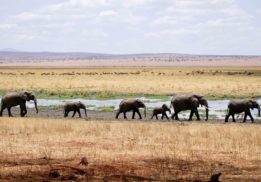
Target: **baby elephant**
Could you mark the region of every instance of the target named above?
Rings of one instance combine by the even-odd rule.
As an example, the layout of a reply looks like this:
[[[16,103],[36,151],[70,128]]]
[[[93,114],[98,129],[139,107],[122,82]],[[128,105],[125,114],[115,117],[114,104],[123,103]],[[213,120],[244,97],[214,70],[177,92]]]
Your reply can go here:
[[[80,109],[84,109],[86,118],[87,118],[87,113],[85,105],[81,102],[80,101],[78,102],[66,102],[64,106],[64,117],[67,117],[69,112],[72,111],[74,111],[73,115],[71,116],[74,117],[76,112],[78,112],[80,118],[81,116]]]
[[[171,115],[171,111],[169,107],[165,104],[163,104],[162,107],[160,107],[154,108],[152,117],[150,118],[153,119],[154,115],[158,121],[158,114],[162,114],[161,120],[162,118],[163,120],[164,116],[169,120],[168,116],[167,115],[166,113],[168,110]]]

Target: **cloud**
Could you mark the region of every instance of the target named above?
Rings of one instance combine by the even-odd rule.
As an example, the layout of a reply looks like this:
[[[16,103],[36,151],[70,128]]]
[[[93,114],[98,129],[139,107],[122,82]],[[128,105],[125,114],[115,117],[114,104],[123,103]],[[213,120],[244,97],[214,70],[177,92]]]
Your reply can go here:
[[[102,18],[107,17],[109,17],[117,15],[117,12],[113,10],[104,10],[106,11],[101,11],[98,16]]]
[[[12,29],[16,27],[17,25],[13,23],[2,23],[4,24],[0,24],[0,30],[4,30],[3,31]]]
[[[248,41],[255,40],[255,45],[260,45],[260,26],[259,20],[260,10],[253,11],[248,11],[235,0],[129,0],[66,0],[59,3],[51,1],[47,1],[45,6],[29,9],[31,8],[21,9],[20,13],[6,15],[4,19],[0,19],[0,39],[4,41],[5,47],[11,47],[11,42],[15,46],[19,44],[24,46],[30,50],[34,49],[76,50],[74,49],[99,52],[111,52],[116,53],[120,51],[125,52],[149,52],[152,50],[159,52],[193,52],[201,47],[207,50],[225,51],[229,50],[228,45],[236,46],[240,51],[240,45],[245,44],[239,41],[239,36],[241,41]]]
[[[24,12],[22,13],[17,15],[13,17],[16,21],[30,21],[45,20],[50,20],[51,17],[47,15],[37,14],[39,13],[28,12]]]
[[[53,4],[49,6],[49,9],[54,10],[62,10],[66,9],[87,8],[94,8],[98,6],[104,6],[108,4],[108,0],[68,0],[66,1],[61,3]]]

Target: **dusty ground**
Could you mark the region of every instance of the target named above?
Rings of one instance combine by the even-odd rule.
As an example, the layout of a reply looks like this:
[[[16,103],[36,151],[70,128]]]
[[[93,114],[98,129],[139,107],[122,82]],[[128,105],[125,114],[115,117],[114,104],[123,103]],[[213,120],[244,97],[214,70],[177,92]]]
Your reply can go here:
[[[44,108],[39,109],[39,113],[37,114],[34,109],[27,109],[28,113],[25,117],[42,118],[48,118],[55,119],[64,118],[63,113],[63,109],[55,109],[46,107],[42,107]],[[91,110],[87,110],[88,121],[89,120],[95,120],[114,121],[115,119],[116,111],[112,112],[97,111]],[[127,115],[127,120],[123,119],[123,114],[120,114],[118,120],[123,121],[133,121],[131,118],[132,118],[132,112],[128,112]],[[142,119],[144,121],[157,121],[155,117],[153,118],[155,119],[151,120],[151,113],[147,113],[147,117],[145,119],[144,116],[143,111],[141,111]],[[17,106],[16,108],[12,108],[11,112],[14,117],[20,117],[20,110]],[[77,120],[85,120],[85,115],[83,110],[81,110],[81,114],[82,118],[79,118],[78,112],[77,114],[76,112],[74,119]],[[213,120],[209,119],[208,123],[223,123],[223,120]],[[3,113],[4,116],[8,117],[8,113],[6,108]],[[69,112],[69,117],[64,119],[69,119],[73,116],[73,112]],[[237,122],[241,123],[243,119],[241,118],[236,118]],[[167,119],[161,120],[161,118],[159,115],[159,121],[167,122]],[[135,117],[137,119],[133,120],[135,121],[139,121],[137,113]],[[203,123],[205,122],[204,119],[206,118],[201,118]],[[261,121],[257,120],[256,120],[257,125]],[[181,119],[181,121],[188,121],[185,119]],[[246,120],[250,123],[252,122],[248,120]],[[195,115],[193,118],[195,119]],[[168,121],[172,121],[171,119]],[[231,117],[230,120],[231,122]]]
[[[28,116],[20,120],[18,108],[13,108],[12,112],[15,117],[13,121],[6,117],[0,118],[0,135],[2,139],[0,153],[0,181],[58,181],[62,180],[69,181],[163,181],[186,182],[207,182],[213,174],[222,173],[220,180],[228,182],[244,182],[248,181],[259,182],[261,178],[260,153],[259,149],[260,143],[257,137],[261,134],[258,129],[261,123],[257,121],[255,124],[238,122],[237,124],[231,123],[226,124],[222,121],[195,122],[186,122],[182,123],[176,122],[166,122],[151,124],[137,120],[130,120],[123,122],[118,122],[114,120],[115,113],[107,112],[88,111],[88,121],[79,118],[58,120],[63,117],[62,109],[54,109],[42,108],[37,115],[34,109],[28,109]],[[192,145],[188,156],[182,157],[187,151],[177,149],[182,145],[188,145]],[[177,140],[178,144],[181,138],[181,143],[165,151],[162,147],[166,147]],[[79,162],[83,156],[87,157],[88,165],[83,165]],[[179,132],[183,134],[189,130],[189,135],[181,136],[169,132]],[[204,127],[214,131],[222,131],[217,134],[205,131]],[[216,145],[227,148],[215,152]],[[151,142],[151,132],[158,136]],[[182,142],[183,137],[188,138],[188,144]],[[216,139],[227,137],[224,141],[217,142]],[[232,135],[238,136],[231,142]],[[249,149],[245,148],[244,144],[249,145]],[[246,134],[246,139],[240,138]],[[145,154],[143,149],[150,152]],[[178,130],[171,130],[174,126]],[[206,148],[205,143],[210,146]],[[165,138],[160,138],[165,134]]]
[[[176,159],[139,159],[131,161],[123,161],[119,163],[115,162],[110,163],[102,162],[95,162],[91,163],[87,166],[79,165],[80,161],[79,160],[69,159],[65,160],[40,158],[38,159],[17,160],[15,161],[8,159],[0,160],[0,164],[7,170],[11,170],[19,167],[21,170],[6,176],[1,174],[0,181],[81,181],[157,181],[189,182],[205,182],[209,181],[212,174],[217,174],[221,172],[220,180],[226,182],[259,182],[261,178],[260,171],[261,173],[260,161],[252,161],[251,163],[247,163],[241,167],[217,161],[206,162],[202,160],[189,161]]]

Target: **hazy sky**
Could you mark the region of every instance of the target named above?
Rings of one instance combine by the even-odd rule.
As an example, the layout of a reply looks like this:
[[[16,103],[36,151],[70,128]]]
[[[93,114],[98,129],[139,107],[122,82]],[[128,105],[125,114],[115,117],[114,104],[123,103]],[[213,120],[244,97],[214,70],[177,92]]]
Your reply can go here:
[[[177,53],[218,54],[252,54],[261,55],[261,0],[0,0],[0,48],[12,48],[25,51],[82,51],[91,52],[114,53],[170,52]]]

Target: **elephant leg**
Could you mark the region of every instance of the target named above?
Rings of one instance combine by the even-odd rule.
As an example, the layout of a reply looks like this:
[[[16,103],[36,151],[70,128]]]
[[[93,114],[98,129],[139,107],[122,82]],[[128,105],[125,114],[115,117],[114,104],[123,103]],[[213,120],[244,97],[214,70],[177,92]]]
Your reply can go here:
[[[254,122],[254,119],[250,111],[251,110],[249,110],[245,112],[247,118],[247,114],[249,116],[252,122]]]
[[[11,113],[11,107],[6,108],[8,109],[8,113],[9,117],[13,117]]]
[[[200,121],[200,117],[197,109],[194,110],[196,111],[194,111],[198,121]]]
[[[74,110],[74,112],[72,116],[73,118],[75,116],[76,112],[76,110]]]
[[[252,122],[254,122],[254,119],[250,112],[248,114]]]
[[[124,119],[127,119],[126,114],[126,112],[123,112],[124,116]]]
[[[133,110],[132,119],[135,119],[135,110]]]
[[[174,109],[174,113],[171,117],[173,120],[175,117],[175,120],[179,120],[178,113],[181,111],[175,111]]]
[[[117,113],[115,118],[118,119],[119,116],[122,111],[119,110]]]
[[[180,120],[178,116],[178,112],[175,117],[175,120]]]
[[[66,109],[65,109],[64,113],[64,117],[68,117],[70,111]]]
[[[158,115],[156,113],[156,118],[158,121]]]
[[[164,118],[164,113],[162,113],[161,120],[165,119]]]
[[[2,116],[3,112],[3,111],[6,107],[3,103],[1,106],[0,114],[0,118]]]
[[[27,114],[27,110],[25,105],[21,104],[23,105],[20,105],[20,116],[23,117]]]
[[[235,118],[235,114],[233,112],[232,116],[233,122],[236,122]]]
[[[136,111],[139,116],[139,119],[142,119],[142,117],[138,109]]]
[[[228,113],[225,118],[225,122],[228,122],[228,120],[231,114],[229,113]]]
[[[189,118],[189,121],[192,121],[193,113],[194,115],[194,110],[191,110]]]
[[[79,117],[80,119],[81,117],[80,109],[77,109],[77,110]]]
[[[23,110],[22,108],[20,113],[21,117],[24,117],[27,113],[27,109],[25,107]]]
[[[151,118],[151,121],[153,119],[155,115],[153,114]]]
[[[168,121],[169,119],[169,118],[165,112],[164,114],[167,119]]]
[[[176,113],[174,109],[174,112],[171,116],[171,118],[173,121]]]

